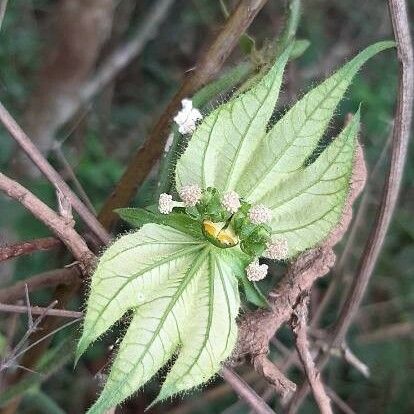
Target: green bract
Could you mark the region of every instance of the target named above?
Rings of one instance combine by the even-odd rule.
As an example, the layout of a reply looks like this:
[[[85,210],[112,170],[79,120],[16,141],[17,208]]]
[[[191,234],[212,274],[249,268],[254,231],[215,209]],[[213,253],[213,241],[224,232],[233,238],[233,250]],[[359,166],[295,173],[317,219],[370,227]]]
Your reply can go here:
[[[176,169],[177,191],[184,186],[196,184],[203,189],[203,197],[196,206],[178,209],[169,215],[162,215],[155,211],[139,209],[120,209],[119,215],[141,229],[121,237],[103,253],[92,279],[83,331],[77,350],[77,358],[99,337],[126,314],[130,316],[130,324],[120,345],[104,389],[89,413],[100,414],[127,398],[154,376],[158,370],[175,356],[173,364],[164,381],[157,401],[205,383],[219,371],[220,365],[232,352],[237,336],[236,317],[239,311],[239,284],[243,287],[247,300],[264,307],[265,301],[253,284],[246,279],[245,269],[251,259],[260,256],[270,236],[287,242],[289,258],[321,243],[339,221],[348,191],[360,121],[359,110],[340,134],[315,158],[315,153],[336,107],[357,72],[366,60],[381,51],[393,46],[394,42],[381,42],[367,48],[320,85],[309,92],[272,126],[269,122],[275,109],[284,69],[292,48],[287,49],[257,85],[211,112],[196,129],[185,152],[178,161]],[[259,204],[272,211],[270,224],[253,226],[248,217],[248,206]],[[220,203],[221,194],[235,190],[242,200],[241,209],[235,215],[225,212]],[[223,246],[215,238],[216,225],[226,230],[230,222],[237,235],[237,243]]]

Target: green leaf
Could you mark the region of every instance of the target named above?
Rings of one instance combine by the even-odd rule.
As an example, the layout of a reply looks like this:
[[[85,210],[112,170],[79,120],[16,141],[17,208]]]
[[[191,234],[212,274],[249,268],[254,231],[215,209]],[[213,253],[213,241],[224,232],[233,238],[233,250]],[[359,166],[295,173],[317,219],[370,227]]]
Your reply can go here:
[[[190,235],[196,238],[203,239],[201,227],[199,222],[193,219],[186,214],[178,212],[173,212],[167,215],[159,213],[155,208],[149,208],[145,209],[141,208],[119,208],[114,211],[125,221],[134,227],[141,228],[144,224],[153,223],[159,224],[171,227]]]
[[[90,410],[90,414],[99,414],[121,402],[141,387],[178,352],[178,356],[165,380],[157,401],[197,386],[207,381],[219,371],[220,365],[231,353],[237,337],[236,317],[239,309],[238,283],[233,271],[235,257],[227,254],[207,242],[203,242],[175,229],[155,224],[146,224],[137,232],[122,236],[104,253],[93,276],[83,333],[78,345],[78,358],[92,342],[106,331],[129,310],[132,314],[131,322],[121,343],[106,384],[99,398]]]
[[[188,147],[177,163],[176,172],[176,188],[193,183],[199,184],[203,189],[211,186],[223,191],[233,188],[248,167],[249,157],[260,144],[260,140],[265,136],[267,124],[274,110],[283,76],[283,71],[291,51],[291,47],[288,47],[269,71],[254,88],[223,105],[219,107],[208,115],[194,133]]]
[[[315,157],[320,142],[337,105],[362,64],[378,52],[393,46],[394,42],[381,42],[369,47],[320,85],[308,93],[271,128],[270,121],[278,95],[284,68],[293,47],[289,46],[265,76],[251,89],[218,108],[205,118],[194,134],[176,169],[176,186],[199,184],[205,192],[211,185],[211,217],[221,217],[224,212],[220,197],[223,191],[235,190],[242,198],[243,206],[234,218],[235,227],[243,228],[240,245],[223,249],[214,246],[204,238],[199,221],[203,204],[165,216],[151,210],[135,209],[122,209],[117,212],[130,224],[143,227],[138,231],[121,237],[103,254],[93,275],[82,337],[78,343],[77,358],[94,341],[126,314],[131,315],[130,324],[121,343],[102,394],[90,410],[89,414],[100,414],[123,401],[153,377],[163,365],[174,358],[174,362],[166,377],[156,402],[204,383],[217,373],[221,364],[231,353],[237,337],[236,317],[239,310],[238,284],[242,286],[248,300],[260,306],[266,306],[266,301],[254,284],[248,281],[245,272],[246,265],[252,258],[240,249],[246,244],[251,256],[259,256],[267,244],[271,233],[274,240],[286,239],[290,257],[323,241],[340,219],[349,188],[360,120],[359,111],[341,133]],[[251,204],[262,204],[272,210],[271,226],[244,226],[245,221],[251,224],[248,212]]]
[[[338,137],[334,139],[312,164],[301,168],[294,173],[288,175],[278,184],[277,192],[269,191],[259,201],[272,209],[273,219],[271,223],[272,233],[276,239],[282,238],[287,240],[289,249],[289,256],[293,256],[306,249],[314,246],[324,239],[339,221],[348,192],[355,152],[360,119],[359,110],[351,121],[344,129]]]
[[[338,104],[343,97],[354,76],[365,62],[374,55],[395,45],[394,42],[385,41],[377,43],[368,47],[324,82],[309,92],[288,111],[273,127],[261,142],[254,154],[251,154],[250,167],[244,171],[242,178],[233,189],[253,203],[258,203],[266,192],[275,191],[280,181],[286,177],[285,176],[301,168],[307,157],[313,152],[324,133],[331,119]]]
[[[263,204],[273,212],[272,233],[274,239],[287,239],[290,257],[323,241],[340,219],[348,188],[359,121],[359,113],[352,123],[332,145],[328,146],[314,164],[306,166],[310,156],[316,151],[338,104],[343,97],[354,76],[366,61],[379,52],[395,46],[394,42],[385,41],[368,47],[321,84],[309,92],[299,101],[266,133],[268,122],[274,108],[289,50],[282,55],[261,82],[239,97],[230,101],[210,114],[197,129],[186,151],[178,162],[176,171],[177,185],[195,183],[203,187],[210,184],[223,191],[234,190],[250,204]]]
[[[310,45],[310,41],[306,39],[298,39],[294,41],[294,43],[293,48],[291,54],[290,59],[296,59],[303,55]]]

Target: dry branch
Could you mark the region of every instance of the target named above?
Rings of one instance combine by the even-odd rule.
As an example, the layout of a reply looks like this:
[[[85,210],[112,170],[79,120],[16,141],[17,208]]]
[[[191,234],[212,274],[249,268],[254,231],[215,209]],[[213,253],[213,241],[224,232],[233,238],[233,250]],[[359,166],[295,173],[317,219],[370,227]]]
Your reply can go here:
[[[24,297],[25,291],[25,286],[27,286],[29,292],[33,292],[40,289],[55,287],[59,285],[75,285],[79,282],[81,275],[80,269],[76,266],[73,266],[69,268],[57,269],[38,274],[22,281],[18,282],[11,286],[0,289],[0,302],[7,303],[13,303]]]
[[[247,404],[258,414],[276,414],[266,403],[245,381],[229,368],[223,367],[221,371],[221,375],[226,381]]]
[[[318,405],[321,414],[332,414],[333,412],[331,406],[330,400],[322,382],[320,374],[316,367],[310,350],[310,346],[308,338],[308,315],[309,297],[307,293],[299,300],[292,318],[291,325],[296,337],[296,346],[299,357],[301,361],[307,378],[315,399]]]
[[[83,318],[83,312],[65,310],[61,309],[52,309],[41,307],[35,306],[27,307],[29,306],[12,305],[0,303],[0,312],[14,313],[18,313],[25,314],[29,312],[34,315],[55,316],[69,318]]]
[[[61,241],[55,238],[51,237],[47,237],[45,238],[41,238],[28,241],[19,242],[11,245],[1,246],[0,249],[0,262],[4,261],[21,256],[30,254],[37,251],[41,251],[50,250],[58,247],[62,245]]]
[[[17,123],[4,106],[0,102],[0,120],[10,134],[39,169],[54,186],[56,190],[60,190],[70,202],[73,207],[79,214],[90,229],[104,244],[108,243],[110,239],[108,234],[96,218],[69,187],[59,174],[50,164]]]
[[[61,217],[49,207],[40,200],[32,193],[24,187],[15,181],[0,173],[0,190],[13,199],[16,200],[21,204],[50,229],[67,247],[73,255],[79,262],[84,274],[88,274],[95,261],[95,256],[89,249],[82,237]]]

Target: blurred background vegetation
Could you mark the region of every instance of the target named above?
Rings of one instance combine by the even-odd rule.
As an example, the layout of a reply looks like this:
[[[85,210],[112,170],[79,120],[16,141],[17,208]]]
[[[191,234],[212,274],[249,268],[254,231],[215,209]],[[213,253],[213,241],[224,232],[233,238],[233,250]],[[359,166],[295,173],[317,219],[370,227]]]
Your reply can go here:
[[[155,35],[140,54],[92,101],[55,132],[55,143],[48,153],[50,161],[65,175],[61,156],[70,164],[97,211],[121,175],[130,156],[144,141],[150,129],[180,84],[186,71],[190,70],[225,20],[219,0],[179,0],[174,3]],[[357,413],[414,413],[414,359],[414,219],[414,180],[413,146],[411,146],[403,188],[396,213],[367,296],[348,337],[351,349],[370,369],[369,379],[339,358],[333,358],[324,374],[327,384]],[[357,206],[361,209],[347,252],[335,277],[341,277],[341,282],[315,333],[315,338],[334,321],[346,288],[350,283],[376,211],[388,162],[386,151],[392,126],[397,78],[397,64],[389,51],[370,61],[356,78],[331,127],[332,133],[341,126],[347,113],[355,111],[362,101],[362,138],[371,180]],[[370,0],[359,2],[348,0],[307,0],[304,5],[297,38],[309,40],[310,45],[301,57],[289,64],[279,111],[287,107],[309,88],[370,43],[392,37],[386,1]],[[44,61],[61,39],[55,32],[59,0],[10,0],[0,34],[0,99],[32,135],[28,113],[43,103],[33,103],[33,96],[56,81],[60,73],[51,73],[45,77]],[[58,332],[42,364],[46,375],[32,374],[23,390],[11,390],[24,396],[17,413],[82,413],[93,400],[102,381],[107,357],[122,326],[94,346],[73,371],[71,354],[78,329],[76,325]],[[249,413],[228,386],[218,379],[203,390],[154,408],[151,412],[182,414]],[[111,29],[89,66],[91,71],[112,50],[142,24],[142,18],[154,1],[118,0],[116,6]],[[48,231],[17,204],[0,195],[0,244],[50,235]],[[58,250],[41,252],[0,264],[0,288],[39,273],[68,263],[68,258]],[[29,173],[16,162],[16,148],[4,129],[0,127],[0,170],[25,180],[25,184],[50,205],[55,206],[54,189],[42,178]],[[282,28],[285,17],[285,1],[268,1],[248,31],[259,46],[273,41]],[[26,330],[26,316],[16,317],[0,314],[0,352],[5,356]],[[144,391],[118,409],[116,413],[141,413],[154,396],[158,385],[156,379]],[[157,173],[156,168],[135,198],[134,205],[145,205],[153,200]],[[258,392],[263,393],[267,387],[247,366],[239,371]],[[44,306],[51,302],[53,290],[45,290],[31,294],[31,303]],[[332,276],[320,281],[313,293],[314,304],[319,303]],[[249,58],[237,47],[224,66],[229,67]],[[288,330],[282,330],[277,337],[286,347],[293,344]],[[10,397],[3,373],[0,404],[4,404]],[[67,308],[81,309],[84,297],[83,291]],[[301,412],[310,413],[317,412],[312,400],[308,399]],[[274,360],[283,364],[284,356],[279,347],[274,348]],[[290,369],[289,376],[299,382],[304,380],[299,370]],[[69,54],[66,65],[79,67],[84,63],[71,60]],[[276,398],[270,394],[270,403],[281,412]],[[215,98],[205,110],[227,97],[223,95]],[[274,269],[273,284],[284,269]],[[17,323],[13,338],[7,336],[13,323]],[[74,33],[66,31],[63,37],[67,43]],[[77,46],[86,50],[88,43],[86,39]],[[337,251],[344,251],[345,240]],[[414,13],[414,0],[409,5]]]

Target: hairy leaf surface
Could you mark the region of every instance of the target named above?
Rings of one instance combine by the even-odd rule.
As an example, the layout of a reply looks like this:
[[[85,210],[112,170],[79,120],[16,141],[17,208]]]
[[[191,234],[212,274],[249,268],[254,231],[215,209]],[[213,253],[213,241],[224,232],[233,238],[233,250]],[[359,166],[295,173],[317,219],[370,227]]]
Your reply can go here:
[[[276,190],[280,181],[287,175],[300,169],[309,155],[313,152],[324,133],[331,119],[338,104],[343,97],[353,78],[364,63],[370,58],[379,52],[394,46],[394,42],[378,42],[368,47],[321,84],[309,92],[290,109],[273,127],[252,156],[251,167],[246,170],[242,180],[236,185],[235,190],[254,203],[259,203],[265,193]]]
[[[89,412],[101,413],[124,400],[148,381],[178,351],[178,356],[162,387],[158,400],[166,398],[178,392],[193,388],[208,380],[218,372],[221,362],[227,358],[233,349],[237,335],[236,318],[239,308],[238,281],[234,274],[235,256],[222,251],[205,241],[201,241],[172,228],[154,224],[146,224],[137,232],[121,237],[104,253],[93,276],[82,338],[79,342],[77,356],[81,355],[88,346],[128,311],[132,313],[130,324],[121,343],[102,394]]]
[[[289,255],[292,256],[306,249],[314,246],[326,237],[340,219],[345,201],[348,193],[356,145],[360,117],[358,112],[349,124],[342,132],[320,155],[312,165],[301,168],[293,173],[286,176],[279,183],[277,192],[270,191],[262,196],[261,201],[272,209],[273,215],[271,226],[276,238],[283,238],[287,240],[289,248]]]
[[[343,97],[354,76],[366,61],[379,52],[394,46],[394,42],[384,41],[368,47],[321,84],[309,92],[299,101],[266,133],[266,128],[276,100],[269,98],[271,94],[277,95],[288,52],[283,55],[260,83],[242,95],[213,111],[197,129],[186,151],[177,163],[177,185],[195,183],[201,186],[212,185],[223,191],[234,190],[247,201],[253,204],[263,204],[273,211],[272,229],[273,237],[287,239],[290,257],[321,242],[339,221],[347,192],[359,122],[359,113],[349,127],[344,130],[340,137],[325,149],[315,163],[305,167],[308,157],[317,149],[338,104]]]
[[[78,345],[77,358],[95,340],[128,314],[130,324],[120,345],[104,389],[89,413],[100,414],[121,402],[150,380],[168,361],[174,360],[155,402],[205,383],[220,370],[220,365],[231,353],[237,337],[236,317],[239,310],[239,285],[243,287],[247,299],[259,306],[266,306],[266,300],[246,276],[246,267],[259,254],[246,248],[249,239],[239,234],[234,235],[235,243],[222,249],[205,232],[206,217],[214,221],[211,215],[203,215],[202,201],[198,201],[194,215],[184,202],[169,215],[163,215],[152,209],[121,209],[117,212],[129,223],[142,229],[119,238],[102,256],[92,279],[83,333]],[[222,194],[233,189],[241,198],[247,227],[254,224],[249,215],[253,204],[262,204],[273,212],[270,226],[257,227],[266,235],[260,253],[277,245],[278,240],[286,241],[289,258],[322,242],[339,221],[348,192],[360,122],[359,110],[340,134],[327,145],[318,147],[337,106],[358,70],[371,56],[393,46],[394,42],[381,42],[367,48],[325,81],[309,92],[272,126],[270,122],[281,86],[284,68],[292,49],[286,49],[265,76],[254,87],[211,112],[197,128],[176,167],[177,190],[183,185],[198,184],[203,192],[214,191],[218,194],[215,208],[223,210]],[[229,229],[236,216],[224,211]]]
[[[236,183],[248,167],[249,157],[260,143],[260,139],[264,137],[267,124],[273,112],[277,100],[285,66],[291,51],[291,46],[280,57],[275,64],[257,85],[249,91],[222,105],[208,115],[194,133],[187,149],[178,162],[176,170],[176,182],[177,188],[187,184],[197,183],[203,188],[211,186],[221,190],[233,189]]]

